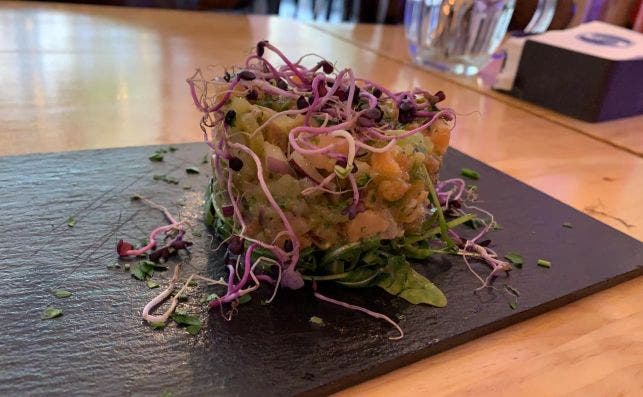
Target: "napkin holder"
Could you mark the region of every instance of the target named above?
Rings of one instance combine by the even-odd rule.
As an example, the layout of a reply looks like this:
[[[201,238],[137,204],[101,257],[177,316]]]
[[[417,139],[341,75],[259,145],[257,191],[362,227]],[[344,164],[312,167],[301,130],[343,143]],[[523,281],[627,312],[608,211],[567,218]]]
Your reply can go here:
[[[643,114],[643,34],[600,22],[590,22],[574,28],[525,37],[510,37],[505,46],[507,53],[505,67],[499,75],[494,88],[519,98],[585,121],[596,122]]]

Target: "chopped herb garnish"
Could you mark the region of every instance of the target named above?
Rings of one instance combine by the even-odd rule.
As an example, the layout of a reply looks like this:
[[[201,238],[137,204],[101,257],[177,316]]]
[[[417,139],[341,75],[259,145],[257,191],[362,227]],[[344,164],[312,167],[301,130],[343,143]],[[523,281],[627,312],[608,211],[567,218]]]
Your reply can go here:
[[[166,324],[163,322],[153,322],[149,324],[151,325],[153,329],[161,330],[165,328]]]
[[[311,318],[310,316],[309,322],[318,326],[324,326],[325,324],[324,320],[321,318],[316,316],[312,316]]]
[[[192,186],[188,185],[186,185],[182,187],[184,191],[185,190],[191,190],[192,188]]]
[[[201,163],[203,164],[207,164],[209,160],[209,155],[207,154],[205,154],[202,159]]]
[[[537,264],[537,265],[542,267],[549,268],[551,267],[551,262],[543,259],[538,259]]]
[[[485,225],[485,223],[481,220],[478,218],[473,218],[463,223],[466,225],[466,226],[474,230],[476,230],[484,227]]]
[[[195,280],[190,280],[188,284],[189,287],[193,287],[198,286],[198,282]]]
[[[60,298],[67,298],[71,296],[72,294],[72,293],[66,290],[60,289],[55,289],[57,290],[53,290],[52,293],[55,297]]]
[[[59,317],[63,315],[63,310],[58,308],[57,308],[50,307],[45,309],[41,317],[42,320],[51,319]]]
[[[186,168],[186,173],[189,174],[199,174],[200,172],[199,168],[194,166],[189,166],[191,167]]]
[[[107,265],[107,268],[110,269],[120,269],[121,265],[118,263],[113,263],[115,264],[111,264]]]
[[[177,310],[171,317],[179,326],[185,326],[188,333],[195,335],[199,333],[201,328],[201,323],[200,319],[196,316],[192,315],[188,315],[187,313]]]
[[[178,150],[178,148],[173,146],[169,146],[168,148],[169,152],[174,152]]]
[[[253,299],[252,298],[249,294],[245,294],[238,298],[239,305],[240,304],[244,304],[249,302]]]
[[[471,169],[467,168],[462,168],[461,171],[461,175],[468,178],[476,180],[478,180],[480,177],[479,173]]]
[[[210,294],[205,298],[207,303],[208,302],[209,302],[218,298],[219,296],[215,293],[211,293],[213,294]]]
[[[164,160],[163,150],[158,150],[156,151],[148,157],[150,161],[156,162],[160,162]]]
[[[70,227],[74,227],[76,224],[76,219],[72,216],[70,216],[67,221],[67,225]]]
[[[517,306],[517,303],[512,301],[512,302],[509,303],[509,307],[510,306],[512,310],[516,310]]]
[[[508,252],[504,257],[508,260],[514,265],[519,268],[522,268],[523,262],[524,264],[524,259],[520,254],[513,252]]]
[[[179,180],[173,177],[165,175],[153,175],[153,179],[159,181],[163,181],[169,184],[175,184],[175,185],[179,184]]]
[[[196,237],[202,237],[202,233],[199,231],[191,231],[191,234]]]
[[[520,296],[520,291],[515,288],[509,285],[505,285],[505,288],[508,292],[517,297]]]
[[[146,282],[147,287],[151,289],[159,287],[159,284],[150,279],[149,278]]]
[[[137,201],[141,200],[141,196],[137,194],[133,194],[135,195],[130,196],[130,200],[133,201]]]
[[[561,225],[566,228],[571,228],[569,229],[573,228],[572,224],[570,222],[566,222]]]

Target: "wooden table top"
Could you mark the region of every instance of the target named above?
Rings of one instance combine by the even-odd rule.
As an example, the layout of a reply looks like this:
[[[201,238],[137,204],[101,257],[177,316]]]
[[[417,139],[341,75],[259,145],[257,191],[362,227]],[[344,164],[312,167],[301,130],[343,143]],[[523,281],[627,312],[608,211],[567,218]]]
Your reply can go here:
[[[185,80],[197,67],[237,64],[259,39],[269,39],[292,57],[314,51],[343,66],[352,66],[356,73],[396,89],[418,86],[447,92],[447,104],[460,114],[452,143],[454,147],[638,239],[643,239],[643,183],[643,158],[621,147],[636,139],[634,132],[641,130],[641,117],[597,125],[594,132],[560,121],[547,112],[539,113],[524,105],[486,93],[450,77],[428,72],[364,45],[360,35],[337,36],[319,28],[289,20],[267,17],[38,3],[0,3],[0,135],[0,155],[199,141],[198,115],[188,95]],[[343,395],[486,394],[536,393],[540,395],[639,394],[643,389],[643,278],[639,278],[339,393]]]
[[[476,77],[466,77],[453,75],[436,71],[427,71],[439,77],[453,82],[512,105],[533,114],[547,119],[581,133],[631,152],[643,157],[643,115],[599,123],[590,123],[575,119],[553,111],[513,97],[493,90]],[[312,26],[324,32],[355,44],[362,48],[370,50],[383,56],[410,65],[414,65],[408,53],[403,27],[399,26],[367,24],[331,24],[313,23]]]

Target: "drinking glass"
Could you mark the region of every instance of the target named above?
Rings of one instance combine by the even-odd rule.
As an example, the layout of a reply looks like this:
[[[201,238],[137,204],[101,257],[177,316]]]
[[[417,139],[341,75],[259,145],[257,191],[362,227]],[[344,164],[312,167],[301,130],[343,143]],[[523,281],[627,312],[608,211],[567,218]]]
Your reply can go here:
[[[411,56],[416,63],[443,71],[465,75],[474,75],[487,63],[505,36],[515,5],[515,0],[407,0],[405,7],[405,32]],[[539,0],[535,13],[525,31],[529,33],[540,33],[545,31],[551,22],[556,6],[556,0]]]

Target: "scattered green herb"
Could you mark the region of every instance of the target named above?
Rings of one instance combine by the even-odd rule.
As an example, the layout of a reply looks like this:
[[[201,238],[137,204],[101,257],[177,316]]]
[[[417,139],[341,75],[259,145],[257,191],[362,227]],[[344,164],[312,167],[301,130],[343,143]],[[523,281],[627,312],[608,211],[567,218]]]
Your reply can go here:
[[[573,226],[570,222],[566,222],[561,225],[566,228],[571,228],[569,229],[573,228]]]
[[[496,231],[504,229],[502,228],[504,227],[500,224],[496,222],[495,221],[492,227],[493,230]]]
[[[513,252],[509,252],[503,257],[508,260],[514,265],[519,268],[522,268],[522,266],[524,262],[524,258],[520,254]]]
[[[169,184],[173,184],[177,185],[179,184],[179,180],[173,177],[165,175],[153,175],[153,179],[157,181],[161,181],[165,182]]]
[[[245,294],[238,298],[239,305],[240,304],[244,304],[249,302],[253,299],[252,298],[249,294]]]
[[[196,237],[202,237],[202,233],[199,231],[191,231],[191,234]]]
[[[146,280],[147,278],[152,276],[155,268],[155,264],[150,261],[140,261],[136,266],[131,267],[130,272],[132,276],[142,281]]]
[[[177,300],[182,301],[186,301],[188,300],[188,296],[184,293],[179,294],[181,295],[177,295]]]
[[[130,271],[130,264],[125,264],[123,267],[124,270],[126,271]]]
[[[184,191],[185,190],[191,190],[192,188],[192,186],[188,185],[186,185],[182,187]]]
[[[178,150],[179,149],[173,146],[169,146],[168,148],[169,152],[174,152]]]
[[[521,296],[520,295],[520,291],[515,288],[507,284],[506,283],[505,288],[506,290],[513,295],[517,297]]]
[[[188,314],[182,311],[177,311],[170,317],[180,326],[185,326],[188,333],[195,335],[199,333],[202,325],[200,320],[197,316]]]
[[[466,225],[466,226],[474,230],[476,230],[484,227],[486,225],[485,224],[481,219],[477,218],[473,218],[463,223]]]
[[[538,259],[537,264],[537,265],[542,267],[549,268],[551,267],[551,262],[543,259]]]
[[[162,150],[158,150],[156,151],[148,157],[150,161],[156,162],[160,162],[163,161],[164,157],[163,152]]]
[[[151,289],[159,287],[159,284],[150,279],[149,278],[146,282],[147,287]]]
[[[201,163],[203,164],[207,164],[209,160],[209,155],[207,154],[205,154],[202,159]]]
[[[137,201],[141,200],[141,196],[137,194],[133,194],[135,195],[130,196],[130,200],[133,201]]]
[[[198,282],[195,280],[190,280],[188,284],[189,287],[193,287],[198,286]]]
[[[200,172],[199,168],[195,166],[191,166],[187,168],[185,170],[187,174],[199,174]]]
[[[173,393],[169,391],[164,391],[161,395],[161,397],[172,397],[173,395]]]
[[[462,168],[461,171],[461,175],[468,178],[476,180],[478,180],[480,177],[479,173],[474,170],[467,168]]]
[[[72,294],[72,293],[66,290],[60,289],[56,289],[52,291],[52,293],[53,295],[58,298],[67,298],[71,296]]]
[[[168,269],[168,267],[164,264],[159,263],[148,260],[143,260],[139,263],[143,265],[145,269],[146,272],[150,269],[155,270],[164,271]]]
[[[153,329],[161,330],[165,328],[166,324],[163,322],[153,322],[149,324],[151,325]]]
[[[509,303],[509,307],[510,306],[512,310],[516,310],[517,306],[518,306],[516,302],[513,301]]]
[[[118,263],[113,263],[115,264],[111,264],[107,265],[107,268],[110,269],[120,269],[121,267],[122,266]]]
[[[70,227],[74,227],[76,224],[76,219],[72,216],[70,216],[67,221],[67,225]]]
[[[45,309],[41,317],[42,320],[51,319],[59,317],[63,315],[63,310],[58,308],[57,308],[50,307]]]
[[[311,316],[313,317],[310,317],[309,322],[318,326],[325,326],[325,323],[323,319],[319,317],[315,316]]]

